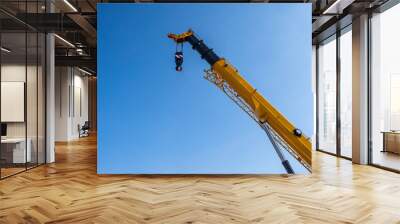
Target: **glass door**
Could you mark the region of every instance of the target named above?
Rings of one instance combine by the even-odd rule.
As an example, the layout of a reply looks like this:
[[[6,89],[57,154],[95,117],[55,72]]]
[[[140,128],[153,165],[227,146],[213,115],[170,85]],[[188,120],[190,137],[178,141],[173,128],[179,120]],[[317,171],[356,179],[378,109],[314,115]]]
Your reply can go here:
[[[45,45],[46,43],[45,34],[41,33],[28,25],[0,12],[0,17],[13,21],[12,26],[5,23],[0,23],[0,45],[1,49],[0,60],[0,113],[1,133],[0,156],[0,179],[4,178],[37,166],[37,165],[45,163],[45,63],[46,58]],[[40,1],[12,1],[0,2],[0,6],[9,6],[21,14],[26,13],[45,13],[44,5],[45,1]]]
[[[26,115],[26,93],[27,88],[26,83],[27,71],[26,60],[27,62],[26,32],[13,32],[7,33],[3,32],[1,35],[1,75],[0,79],[1,83],[1,103],[0,107],[1,113],[1,144],[0,148],[1,152],[1,178],[6,177],[26,170],[26,164],[31,161],[32,157],[31,151],[27,149],[26,132],[27,134]]]

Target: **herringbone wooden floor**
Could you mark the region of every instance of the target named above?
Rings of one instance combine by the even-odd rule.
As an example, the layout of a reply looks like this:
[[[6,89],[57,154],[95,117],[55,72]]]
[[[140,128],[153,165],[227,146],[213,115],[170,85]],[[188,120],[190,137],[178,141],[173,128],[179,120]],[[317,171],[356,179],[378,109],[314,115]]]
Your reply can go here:
[[[345,160],[321,153],[314,153],[314,173],[308,176],[245,176],[131,176],[127,175],[109,176],[100,176],[96,174],[96,139],[92,137],[79,141],[57,145],[57,163],[40,167],[7,179],[0,181],[0,223],[214,223],[371,223],[375,224],[400,223],[400,175],[371,167],[354,165]]]

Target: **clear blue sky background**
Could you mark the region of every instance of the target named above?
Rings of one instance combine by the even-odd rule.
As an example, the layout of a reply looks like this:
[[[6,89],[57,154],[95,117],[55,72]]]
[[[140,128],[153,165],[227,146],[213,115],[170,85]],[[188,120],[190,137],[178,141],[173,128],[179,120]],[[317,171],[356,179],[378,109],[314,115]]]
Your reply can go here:
[[[183,72],[179,73],[175,72],[174,61],[175,44],[165,36],[170,32],[179,33],[191,28],[220,56],[228,59],[252,85],[256,88],[292,122],[310,137],[313,129],[311,79],[311,4],[98,4],[98,120],[99,124],[98,159],[98,172],[103,174],[204,173],[255,173],[259,174],[286,173],[262,129],[218,89],[202,78],[204,69],[210,68],[186,43],[184,50],[185,59]],[[292,158],[289,158],[296,172],[304,172],[303,167]]]

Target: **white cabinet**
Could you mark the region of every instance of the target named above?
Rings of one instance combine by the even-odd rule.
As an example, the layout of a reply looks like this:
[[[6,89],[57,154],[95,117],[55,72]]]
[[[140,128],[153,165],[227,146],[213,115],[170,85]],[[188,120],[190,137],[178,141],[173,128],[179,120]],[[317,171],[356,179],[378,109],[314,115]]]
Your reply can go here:
[[[6,144],[9,146],[7,147],[12,147],[12,162],[15,163],[20,163],[31,162],[32,160],[32,155],[31,150],[32,146],[32,142],[30,138],[27,139],[27,143],[26,152],[25,149],[25,138],[6,138],[8,139],[3,139],[1,140],[1,144]]]

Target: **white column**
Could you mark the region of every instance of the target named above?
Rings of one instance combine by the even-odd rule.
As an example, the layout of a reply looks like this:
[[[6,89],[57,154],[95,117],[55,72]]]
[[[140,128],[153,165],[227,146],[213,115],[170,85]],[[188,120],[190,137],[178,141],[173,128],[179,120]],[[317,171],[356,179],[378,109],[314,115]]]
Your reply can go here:
[[[352,71],[353,75],[352,80],[352,93],[353,97],[352,102],[352,162],[359,164],[367,164],[368,160],[368,15],[362,15],[354,19],[353,18],[352,31]]]
[[[47,68],[46,75],[47,73],[46,82],[46,101],[47,99],[46,118],[46,163],[51,163],[55,161],[55,147],[54,143],[55,125],[55,55],[54,50],[55,46],[54,41],[54,34],[47,34],[46,40],[47,50],[46,54],[47,60]]]
[[[55,146],[54,142],[55,126],[55,45],[54,34],[50,33],[46,35],[46,64],[47,62],[46,71],[46,163],[50,163],[55,162]],[[47,1],[46,8],[47,6],[47,12],[54,12],[54,6],[51,1]]]

